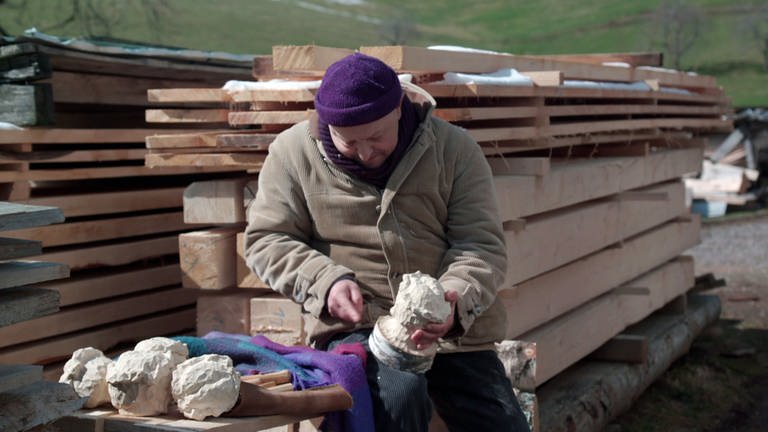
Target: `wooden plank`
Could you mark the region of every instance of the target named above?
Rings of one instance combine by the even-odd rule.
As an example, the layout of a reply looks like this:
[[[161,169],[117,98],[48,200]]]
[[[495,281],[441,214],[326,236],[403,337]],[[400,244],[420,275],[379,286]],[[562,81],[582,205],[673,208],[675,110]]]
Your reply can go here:
[[[147,123],[226,123],[228,118],[229,109],[147,109],[145,112],[145,119]]]
[[[64,195],[26,199],[20,203],[32,205],[45,205],[59,208],[66,218],[81,216],[88,216],[152,210],[178,208],[182,206],[183,187],[168,187],[168,188],[131,190],[125,191],[114,191],[102,193],[95,193]]]
[[[380,46],[378,47],[361,47],[360,52],[380,59],[399,72],[404,71],[464,72],[469,73],[491,73],[503,68],[512,68],[521,72],[532,71],[561,71],[567,79],[577,79],[595,81],[608,81],[631,82],[648,79],[657,79],[661,85],[676,87],[716,88],[716,80],[710,76],[688,74],[675,71],[649,70],[632,69],[556,60],[556,59],[495,53],[451,51],[405,46]]]
[[[317,89],[312,89],[302,88],[300,89],[255,89],[231,91],[230,96],[234,102],[263,102],[267,101],[282,102],[313,102]]]
[[[38,241],[0,237],[0,261],[9,260],[32,256],[40,254],[42,251],[42,243]]]
[[[21,130],[0,130],[0,144],[21,144],[25,143],[38,144],[93,144],[100,145],[110,143],[143,143],[146,137],[161,134],[169,134],[169,129],[108,129],[86,128],[82,129],[44,128],[34,128]],[[174,133],[189,133],[196,131],[184,130],[174,130]]]
[[[154,103],[228,103],[232,101],[227,91],[220,88],[162,88],[158,89],[147,89],[147,101]]]
[[[649,296],[625,296],[609,293],[594,300],[573,311],[521,336],[520,340],[535,342],[537,351],[536,386],[540,385],[579,360],[583,358],[630,325],[639,322],[674,298],[686,292],[693,284],[693,262],[689,260],[675,260],[631,282],[633,286],[647,286],[650,290]]]
[[[190,305],[195,303],[196,299],[195,291],[182,288],[174,288],[165,290],[153,291],[115,300],[66,308],[52,315],[18,323],[13,325],[0,328],[0,347],[4,348],[19,344],[47,338],[98,326]]]
[[[244,229],[239,227],[222,227],[206,230],[187,232],[179,235],[179,253],[182,276],[182,286],[189,288],[219,290],[236,286],[236,234]]]
[[[676,93],[659,91],[646,91],[609,88],[551,87],[536,87],[466,84],[431,84],[427,83],[420,86],[435,98],[476,98],[481,97],[504,98],[520,98],[541,97],[563,99],[590,99],[656,101],[721,105],[724,111],[729,102],[723,94]]]
[[[137,342],[150,337],[177,334],[195,328],[195,309],[191,307],[162,313],[144,318],[135,318],[131,320],[112,323],[77,333],[57,336],[41,341],[0,350],[0,362],[5,363],[44,364],[56,361],[68,359],[75,350],[83,347],[90,346],[105,352],[111,348],[127,342]]]
[[[200,223],[227,224],[245,222],[245,213],[244,190],[247,185],[254,190],[257,186],[255,177],[244,177],[240,178],[200,181],[191,183],[183,192],[184,223]]]
[[[132,216],[64,223],[50,226],[20,230],[8,231],[6,235],[17,238],[28,238],[42,241],[44,247],[50,247],[124,238],[151,234],[182,231],[189,228],[183,219],[183,213],[179,211]]]
[[[449,108],[436,108],[433,112],[435,116],[451,122],[477,120],[502,119],[534,118],[540,114],[540,108],[531,106],[521,106],[519,107],[471,107]]]
[[[54,313],[59,310],[59,295],[56,291],[44,289],[27,287],[7,289],[0,291],[0,326],[7,326],[33,319]]]
[[[618,286],[626,284],[632,279],[677,256],[699,243],[700,222],[697,218],[688,222],[678,221],[669,223],[624,241],[620,247],[612,246],[520,283],[516,286],[506,281],[497,295],[508,310],[507,337],[514,340],[522,334],[548,322],[588,301],[605,293]],[[648,254],[651,249],[654,253]]]
[[[147,99],[147,89],[187,87],[211,87],[211,83],[190,81],[182,82],[178,80],[158,78],[147,78],[135,76],[127,76],[109,75],[94,73],[72,72],[57,70],[48,81],[52,87],[56,102],[61,103],[111,105],[144,107],[149,106]]]
[[[24,261],[9,261],[0,263],[0,289],[12,288],[46,281],[65,278],[69,276],[69,269],[67,265],[54,262]]]
[[[625,63],[632,67],[641,66],[646,66],[661,67],[663,64],[663,54],[659,52],[642,52],[636,53],[633,52],[629,53],[591,53],[587,54],[539,55],[533,57],[550,58],[554,60],[595,64],[614,63]]]
[[[592,159],[586,158],[553,160],[548,175],[538,178],[527,176],[494,176],[495,188],[502,221],[517,219],[562,207],[677,178],[687,173],[699,172],[703,157],[703,148],[676,149],[656,152],[644,157],[619,157]]]
[[[49,125],[55,122],[54,116],[53,99],[50,86],[36,83],[27,85],[4,84],[0,85],[0,121],[10,123],[19,126],[36,126]]]
[[[349,49],[324,47],[312,45],[298,46],[282,46],[278,45],[272,47],[272,60],[273,66],[276,71],[301,71],[322,72],[326,70],[328,66],[345,57],[354,53],[354,51]]]
[[[142,166],[128,166],[97,168],[46,169],[21,172],[6,172],[0,171],[0,182],[35,181],[50,181],[96,179],[101,179],[123,177],[173,175],[195,173],[207,173],[233,171],[242,170],[229,166],[200,166],[187,165],[183,166],[170,166],[153,168]]]
[[[270,143],[276,138],[276,134],[269,133],[230,130],[222,132],[208,132],[189,134],[159,135],[147,137],[146,142],[147,149],[176,149],[199,148],[232,147],[237,147],[242,148],[247,147],[256,150],[267,150]]]
[[[240,112],[230,112],[228,119],[229,124],[234,126],[268,124],[294,124],[300,122],[309,118],[311,111],[308,110],[304,111],[262,111]]]
[[[59,262],[69,266],[71,270],[103,266],[113,266],[127,264],[148,258],[158,257],[178,254],[178,236],[174,235],[156,238],[123,242],[52,252],[47,252],[39,256],[40,260]]]
[[[0,162],[18,162],[57,163],[90,162],[125,161],[132,160],[142,160],[147,152],[147,149],[110,149],[108,150],[75,150],[53,151],[15,152],[9,152],[0,150]]]
[[[64,280],[40,284],[34,286],[57,291],[60,297],[60,306],[63,307],[135,293],[142,291],[147,291],[157,288],[173,286],[181,284],[181,276],[178,263],[151,267],[142,265],[125,268],[110,268],[108,273],[93,275],[83,275],[79,274]]]
[[[59,223],[64,221],[64,217],[62,213],[58,208],[47,206],[34,206],[23,204],[0,201],[0,231],[7,231]]]
[[[580,258],[670,220],[687,213],[684,196],[684,185],[680,182],[644,188],[643,191],[668,193],[669,199],[665,201],[639,201],[603,200],[557,211],[526,220],[525,228],[517,231],[505,230],[508,262],[507,283],[515,284]]]
[[[314,414],[302,416],[286,415],[273,415],[235,418],[231,417],[208,418],[203,421],[189,420],[177,413],[160,416],[146,417],[126,416],[118,415],[115,410],[82,410],[56,422],[55,426],[63,432],[99,432],[103,431],[128,432],[149,432],[154,431],[177,432],[233,432],[256,431],[273,432],[294,431],[293,427],[286,429],[280,426],[290,425],[318,416]]]
[[[504,175],[519,175],[546,176],[550,170],[550,158],[518,157],[488,157],[486,160],[490,166],[495,176]]]
[[[203,169],[235,170],[252,169],[260,169],[266,157],[266,153],[246,152],[248,153],[200,153],[188,154],[166,153],[155,153],[147,154],[145,160],[146,166],[155,169],[165,169],[192,167]]]
[[[542,137],[576,135],[621,131],[656,129],[698,129],[716,131],[728,131],[732,129],[732,120],[716,118],[701,119],[681,118],[658,118],[656,119],[643,119],[577,122],[537,127],[509,127],[487,128],[469,128],[468,132],[479,143],[500,141],[533,139]]]
[[[0,412],[4,412],[0,419],[0,430],[7,431],[26,431],[38,426],[46,424],[66,415],[72,414],[83,406],[85,399],[78,396],[71,385],[64,383],[54,383],[47,381],[39,381],[24,387],[0,393]]]
[[[42,366],[34,365],[0,365],[0,393],[4,393],[10,390],[28,385],[36,382],[42,380],[42,374],[43,370]]]

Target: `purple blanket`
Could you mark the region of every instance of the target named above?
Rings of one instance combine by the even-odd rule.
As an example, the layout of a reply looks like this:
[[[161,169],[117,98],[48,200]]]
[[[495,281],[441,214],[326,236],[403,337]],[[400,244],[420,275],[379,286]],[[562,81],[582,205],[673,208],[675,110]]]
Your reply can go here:
[[[321,430],[345,432],[374,430],[371,399],[365,372],[366,352],[360,343],[340,345],[328,352],[301,346],[286,346],[276,343],[261,335],[253,337],[219,332],[211,332],[201,338],[182,336],[173,338],[186,344],[192,357],[210,353],[226,355],[232,359],[236,369],[243,375],[250,375],[258,373],[268,373],[286,369],[292,372],[294,389],[305,389],[337,383],[350,393],[353,399],[353,407],[348,410],[326,414]]]

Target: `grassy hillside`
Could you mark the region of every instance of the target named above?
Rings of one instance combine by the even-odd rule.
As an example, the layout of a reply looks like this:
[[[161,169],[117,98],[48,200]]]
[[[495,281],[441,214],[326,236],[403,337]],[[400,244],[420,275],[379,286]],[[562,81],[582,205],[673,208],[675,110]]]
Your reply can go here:
[[[516,0],[487,0],[480,2],[449,0],[424,0],[418,1],[388,0],[170,0],[153,2],[158,6],[165,5],[154,28],[148,25],[137,0],[89,0],[114,12],[115,21],[109,26],[111,37],[189,48],[250,54],[268,54],[274,44],[312,44],[352,48],[397,42],[412,45],[458,45],[521,54],[550,54],[660,50],[651,37],[659,32],[650,18],[661,0],[616,1],[606,0],[582,0],[578,2],[559,0],[520,1]],[[745,30],[744,20],[759,1],[688,0],[705,12],[700,35],[691,51],[682,58],[682,69],[715,76],[737,106],[768,106],[768,73],[762,67],[760,52]],[[56,6],[69,4],[74,0],[7,0],[0,3],[0,24],[8,33],[17,34],[33,26],[44,32],[68,36],[85,35],[84,27],[77,23],[51,28],[69,14],[67,10]]]

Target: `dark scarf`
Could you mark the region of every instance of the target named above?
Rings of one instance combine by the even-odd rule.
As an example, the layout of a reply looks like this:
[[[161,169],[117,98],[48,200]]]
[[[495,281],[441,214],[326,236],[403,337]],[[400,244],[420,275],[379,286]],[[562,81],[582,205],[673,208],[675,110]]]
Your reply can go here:
[[[380,189],[384,188],[390,176],[408,149],[419,124],[419,118],[417,110],[405,95],[401,105],[401,114],[398,127],[398,142],[393,152],[379,168],[368,168],[353,159],[347,157],[340,153],[333,143],[328,125],[322,119],[318,119],[318,134],[322,142],[324,150],[331,161],[339,168],[359,179],[375,186]]]

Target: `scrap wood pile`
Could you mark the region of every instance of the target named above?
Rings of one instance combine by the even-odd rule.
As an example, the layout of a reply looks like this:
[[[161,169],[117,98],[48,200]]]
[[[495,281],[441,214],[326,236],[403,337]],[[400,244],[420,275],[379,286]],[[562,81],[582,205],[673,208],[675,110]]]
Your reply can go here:
[[[768,189],[765,178],[768,173],[768,111],[761,109],[746,109],[734,115],[735,129],[721,140],[716,141],[717,146],[707,148],[702,172],[697,176],[685,179],[686,186],[691,189],[695,210],[706,216],[722,216],[729,205],[744,208],[753,207],[761,201],[764,205],[768,200]]]
[[[4,39],[0,48],[0,121],[5,122],[0,132],[0,201],[59,208],[66,221],[50,226],[18,227],[3,234],[8,237],[37,241],[42,248],[28,258],[58,264],[70,268],[71,278],[48,282],[34,281],[35,287],[56,291],[59,300],[57,313],[0,327],[0,364],[46,364],[46,377],[58,377],[64,360],[76,349],[90,345],[108,351],[111,347],[153,336],[193,331],[195,324],[195,294],[181,289],[178,262],[178,234],[192,229],[182,218],[182,195],[185,187],[196,180],[242,175],[244,170],[234,167],[174,167],[152,168],[144,166],[145,136],[167,131],[173,125],[149,128],[143,118],[149,105],[146,94],[149,88],[201,87],[222,86],[228,79],[250,77],[252,57],[218,60],[216,55],[118,46],[96,46],[80,41],[58,41],[43,35]]]
[[[687,293],[694,284],[693,261],[682,253],[699,242],[699,220],[686,206],[683,176],[701,171],[705,135],[732,129],[730,102],[713,78],[658,68],[658,57],[645,55],[524,56],[391,46],[360,48],[361,52],[380,58],[424,89],[438,102],[434,114],[468,130],[484,150],[494,174],[509,254],[509,271],[500,296],[509,309],[508,340],[498,348],[516,387],[522,390],[537,429],[562,430],[576,418],[583,430],[600,430],[691,344],[692,339],[719,314],[719,303],[694,297],[686,308]],[[188,108],[149,109],[146,118],[159,124],[192,122],[211,125],[208,131],[148,136],[147,166],[234,166],[249,170],[251,176],[221,181],[200,181],[189,186],[183,198],[186,222],[208,223],[219,227],[182,234],[180,258],[186,286],[206,291],[198,306],[198,332],[213,330],[259,333],[301,342],[304,330],[298,307],[286,299],[264,296],[267,287],[245,268],[242,256],[242,231],[245,221],[244,209],[256,186],[255,180],[274,135],[307,117],[324,68],[352,51],[311,46],[274,48],[269,78],[282,76],[292,84],[267,81],[215,89],[151,89],[149,99],[160,104],[188,104]],[[594,374],[568,393],[561,384],[571,372],[589,358],[621,359],[632,382],[613,383]],[[509,67],[524,77],[501,83],[486,74]],[[588,395],[575,413],[563,406],[562,399],[575,401],[574,391]],[[261,77],[263,59],[255,59],[254,78]],[[674,332],[674,346],[661,347],[669,337]],[[655,326],[645,321],[659,310]],[[626,64],[619,66],[602,64],[620,59]],[[593,407],[600,415],[586,415]]]

